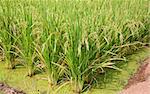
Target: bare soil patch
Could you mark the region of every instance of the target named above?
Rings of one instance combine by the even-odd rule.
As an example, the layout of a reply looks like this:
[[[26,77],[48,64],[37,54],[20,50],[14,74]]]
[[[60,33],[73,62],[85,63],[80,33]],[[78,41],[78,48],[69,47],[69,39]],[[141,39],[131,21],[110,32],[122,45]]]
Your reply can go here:
[[[124,90],[120,93],[123,94],[150,94],[150,57],[145,60],[144,61],[141,65],[136,73],[128,80],[128,84],[124,87]]]
[[[5,94],[27,94],[22,91],[15,89],[11,87],[6,84],[0,82],[0,91],[1,91]]]

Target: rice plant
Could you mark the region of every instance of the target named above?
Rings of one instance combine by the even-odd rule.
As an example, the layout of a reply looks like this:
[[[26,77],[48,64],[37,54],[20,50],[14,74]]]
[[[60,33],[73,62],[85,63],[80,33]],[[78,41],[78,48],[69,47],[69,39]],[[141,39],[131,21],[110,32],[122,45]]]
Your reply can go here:
[[[20,31],[20,35],[17,42],[18,44],[18,50],[21,56],[24,61],[24,65],[28,68],[28,75],[31,76],[34,74],[34,58],[36,57],[35,52],[34,38],[33,40],[34,37],[33,28],[34,30],[33,26],[34,26],[32,15],[33,15],[30,11],[26,10],[23,11],[24,15],[23,18],[24,16],[23,22],[24,20],[25,25]],[[27,9],[31,7],[30,6],[28,7],[27,8]]]
[[[16,44],[16,27],[15,22],[16,22],[14,18],[15,16],[15,12],[14,14],[12,8],[11,10],[12,5],[8,2],[2,3],[1,1],[1,11],[3,14],[4,15],[0,15],[1,24],[0,28],[1,27],[0,39],[2,44],[1,45],[3,49],[4,54],[4,58],[7,65],[7,68],[12,69],[16,68],[15,67],[14,58],[15,60],[15,50],[13,46]]]
[[[0,45],[4,51],[6,63],[13,68],[15,65],[13,59],[17,56],[21,59],[20,63],[24,65],[28,70],[28,75],[33,76],[38,64],[42,64],[47,74],[50,87],[54,89],[56,85],[59,85],[68,81],[72,82],[73,91],[77,93],[81,93],[90,88],[97,82],[97,77],[103,73],[108,69],[122,70],[115,66],[121,61],[127,61],[126,56],[143,47],[149,45],[150,37],[149,29],[150,24],[149,13],[149,0],[91,0],[87,1],[81,0],[75,0],[71,1],[65,0],[23,0],[1,0],[0,9]]]

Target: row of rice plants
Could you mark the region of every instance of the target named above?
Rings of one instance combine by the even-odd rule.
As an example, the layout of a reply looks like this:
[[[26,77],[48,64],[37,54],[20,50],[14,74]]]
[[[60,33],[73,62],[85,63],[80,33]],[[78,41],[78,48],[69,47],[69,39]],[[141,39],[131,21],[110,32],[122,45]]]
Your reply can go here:
[[[65,82],[70,80],[73,84],[75,91],[79,93],[82,92],[88,88],[91,87],[101,73],[105,72],[105,69],[109,68],[121,70],[115,66],[117,61],[125,61],[127,55],[149,43],[150,34],[149,36],[150,24],[149,15],[150,11],[148,9],[149,4],[148,0],[93,0],[85,1],[75,0],[71,1],[63,0],[51,0],[53,1],[45,0],[0,0],[0,45],[3,51],[4,59],[6,63],[8,68],[13,69],[17,66],[15,60],[18,59],[19,60],[19,64],[21,64],[27,68],[28,72],[28,76],[32,77],[35,73],[35,71],[39,68],[39,64],[48,76],[48,81],[51,89],[58,84],[66,83]]]

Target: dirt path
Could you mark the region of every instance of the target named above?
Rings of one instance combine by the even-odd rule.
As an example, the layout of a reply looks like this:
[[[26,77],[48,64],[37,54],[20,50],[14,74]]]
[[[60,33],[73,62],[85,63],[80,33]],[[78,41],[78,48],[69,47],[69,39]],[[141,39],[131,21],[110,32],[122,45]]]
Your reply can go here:
[[[124,89],[120,94],[150,94],[150,57],[148,58],[143,62],[145,63],[142,63],[142,64],[138,70],[136,74],[135,72],[135,76],[134,74],[133,77],[130,78],[127,85],[126,85]]]
[[[3,83],[0,83],[0,91],[1,91],[5,94],[27,94],[22,91],[17,90]]]

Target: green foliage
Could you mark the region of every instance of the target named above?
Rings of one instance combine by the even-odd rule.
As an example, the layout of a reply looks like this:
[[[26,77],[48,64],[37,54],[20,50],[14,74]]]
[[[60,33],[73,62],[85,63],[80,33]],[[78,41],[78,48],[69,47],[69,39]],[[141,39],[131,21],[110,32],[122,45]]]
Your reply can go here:
[[[54,0],[50,1],[46,0],[38,0],[40,1],[32,0],[0,0],[0,41],[3,41],[0,45],[3,49],[5,54],[5,59],[7,63],[11,65],[11,67],[16,67],[12,60],[13,59],[20,58],[20,64],[23,64],[28,70],[28,75],[32,76],[39,67],[37,66],[41,64],[48,75],[48,80],[51,87],[58,84],[62,83],[68,80],[72,81],[74,86],[75,92],[79,93],[83,91],[95,82],[97,78],[96,76],[104,72],[108,68],[120,70],[120,69],[116,67],[117,62],[122,61],[126,61],[126,55],[131,53],[136,50],[144,46],[149,43],[150,36],[149,32],[150,26],[148,6],[148,0],[113,0],[109,1],[105,0],[91,0],[87,1],[77,0],[70,1],[64,0]]]

